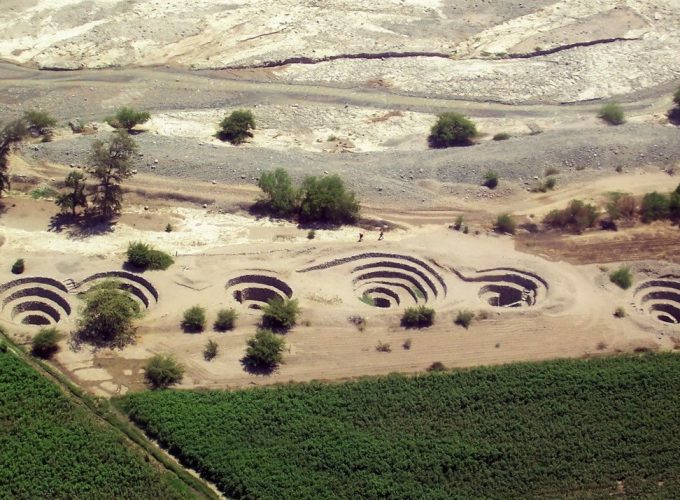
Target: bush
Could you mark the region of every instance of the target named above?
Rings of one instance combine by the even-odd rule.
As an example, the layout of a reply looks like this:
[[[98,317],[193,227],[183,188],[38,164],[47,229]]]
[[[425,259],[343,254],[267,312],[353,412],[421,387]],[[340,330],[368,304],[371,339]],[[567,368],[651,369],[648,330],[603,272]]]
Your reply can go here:
[[[136,125],[146,123],[150,118],[150,113],[143,111],[139,111],[129,107],[122,107],[117,112],[114,118],[109,118],[106,120],[112,127],[125,129],[129,131],[133,129]]]
[[[141,242],[134,242],[129,244],[127,252],[127,261],[130,265],[143,270],[165,270],[175,262],[170,255],[166,253],[156,249],[149,245]]]
[[[647,193],[643,198],[640,209],[643,222],[650,222],[667,218],[670,214],[670,198],[657,192],[653,192],[651,193]]]
[[[265,203],[270,211],[278,215],[287,216],[293,214],[297,209],[298,198],[299,198],[297,190],[293,186],[290,177],[286,170],[281,167],[269,172],[263,172],[258,181],[258,187],[265,193],[266,197]]]
[[[213,340],[209,340],[206,344],[203,353],[204,358],[206,361],[210,361],[216,357],[218,353],[218,344]]]
[[[255,335],[247,340],[247,344],[246,355],[244,359],[244,364],[251,369],[270,371],[282,362],[285,345],[284,339],[278,336],[268,329],[258,329]]]
[[[349,322],[355,325],[359,331],[363,332],[365,330],[366,326],[366,320],[363,316],[353,315],[348,318]]]
[[[406,350],[410,350],[412,345],[412,340],[411,338],[407,338],[402,345],[402,347]]]
[[[305,178],[302,185],[301,193],[300,220],[304,222],[321,222],[333,224],[353,223],[357,220],[359,212],[359,205],[355,198],[355,193],[347,191],[341,178],[337,175],[318,177],[314,176]]]
[[[255,129],[255,120],[251,111],[247,110],[235,110],[228,116],[224,118],[220,124],[220,129],[217,136],[222,140],[226,140],[232,144],[237,145],[242,143],[248,138],[253,136],[251,130]]]
[[[169,233],[173,231],[173,226],[169,223],[168,223],[165,228],[165,232]]]
[[[680,193],[676,188],[675,192],[671,193],[669,203],[669,215],[672,220],[676,222],[680,221]]]
[[[316,231],[312,229],[308,231],[307,235],[307,239],[311,240],[315,239],[316,232],[314,232]]]
[[[154,389],[163,389],[181,382],[183,378],[185,369],[183,365],[177,361],[172,355],[162,354],[157,354],[148,360],[145,366],[145,378],[148,384]]]
[[[488,171],[484,176],[484,178],[483,185],[491,189],[495,189],[497,187],[499,180],[499,176],[497,172],[493,171]]]
[[[61,336],[56,328],[43,328],[33,337],[32,341],[31,354],[40,358],[47,359],[51,358],[59,349],[58,342],[60,340]]]
[[[609,103],[602,106],[597,116],[604,121],[612,125],[619,125],[625,122],[624,112],[620,105],[616,103]]]
[[[614,313],[614,316],[617,318],[625,318],[626,316],[626,312],[624,308],[622,307],[617,307]]]
[[[593,226],[598,216],[598,212],[594,205],[586,204],[579,200],[572,200],[564,210],[552,210],[544,219],[544,224],[553,228],[562,229],[569,229],[575,232],[579,233],[588,228]]]
[[[557,168],[555,167],[547,167],[544,173],[545,178],[546,177],[553,176],[559,174],[560,172],[561,171]]]
[[[463,215],[458,215],[455,220],[453,227],[454,229],[458,231],[462,229],[464,219]]]
[[[517,225],[513,217],[509,214],[502,214],[498,215],[497,219],[494,225],[494,230],[499,233],[515,234]]]
[[[47,113],[42,111],[32,110],[24,113],[24,119],[30,131],[43,137],[44,142],[48,142],[52,139],[53,129],[57,124],[56,120]]]
[[[544,186],[544,190],[543,191],[553,190],[556,186],[557,180],[554,176],[549,176],[545,181],[543,185]]]
[[[445,365],[441,362],[437,361],[438,362],[433,362],[427,369],[428,372],[439,372],[446,371],[446,369]]]
[[[194,306],[184,311],[183,319],[181,323],[182,329],[186,332],[198,333],[204,331],[206,320],[205,309],[199,306]]]
[[[225,332],[223,331],[232,330],[235,326],[235,322],[238,316],[237,312],[232,308],[228,309],[223,309],[219,311],[216,319],[213,326],[216,331]]]
[[[471,144],[472,140],[477,136],[477,130],[475,124],[465,116],[461,114],[450,112],[446,112],[439,115],[436,123],[432,126],[428,140],[431,147],[436,148],[445,148],[455,146],[463,146]]]
[[[300,311],[297,299],[283,299],[278,297],[268,301],[268,303],[263,309],[263,315],[262,322],[265,327],[280,330],[286,330],[295,325]]]
[[[637,204],[635,198],[632,196],[619,193],[611,193],[609,202],[606,207],[607,213],[612,220],[617,220],[623,218],[632,218],[635,214],[637,210]]]
[[[23,258],[18,258],[13,264],[11,268],[11,272],[14,274],[22,274],[25,270],[25,263]]]
[[[622,267],[615,271],[609,274],[610,281],[620,287],[620,288],[625,290],[631,287],[632,283],[632,275],[629,267]]]
[[[378,343],[375,348],[377,352],[391,352],[391,345],[388,343],[383,343],[382,341],[378,341]]]
[[[454,322],[456,325],[464,327],[466,329],[468,329],[471,323],[475,316],[473,312],[466,310],[460,310]]]
[[[404,312],[401,319],[401,326],[408,328],[419,328],[428,327],[434,324],[435,314],[434,309],[422,305],[417,307],[409,307]]]
[[[498,133],[493,136],[493,140],[496,141],[500,141],[509,140],[511,137],[511,135],[507,133],[503,132],[502,133]]]

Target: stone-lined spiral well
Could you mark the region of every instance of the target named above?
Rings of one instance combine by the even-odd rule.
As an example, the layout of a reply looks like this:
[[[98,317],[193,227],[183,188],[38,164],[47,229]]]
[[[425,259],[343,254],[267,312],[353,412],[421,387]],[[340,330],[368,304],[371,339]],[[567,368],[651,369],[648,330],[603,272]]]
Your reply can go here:
[[[67,298],[68,292],[64,284],[54,279],[45,277],[25,277],[8,282],[0,286],[0,298],[3,317],[17,324],[42,326],[55,325],[70,316],[72,312],[71,304]]]
[[[680,325],[680,276],[669,275],[644,282],[635,289],[635,301],[642,310],[649,314],[657,320],[663,323],[675,325]]]
[[[537,274],[512,268],[500,267],[478,271],[474,276],[465,276],[457,271],[453,270],[459,278],[467,282],[478,282],[483,284],[478,293],[479,298],[491,306],[508,308],[534,306],[547,295],[549,284]]]
[[[271,300],[276,298],[289,299],[293,297],[293,291],[289,285],[268,271],[259,271],[237,276],[228,280],[226,286],[227,292],[238,302],[251,309],[260,309],[264,306]]]

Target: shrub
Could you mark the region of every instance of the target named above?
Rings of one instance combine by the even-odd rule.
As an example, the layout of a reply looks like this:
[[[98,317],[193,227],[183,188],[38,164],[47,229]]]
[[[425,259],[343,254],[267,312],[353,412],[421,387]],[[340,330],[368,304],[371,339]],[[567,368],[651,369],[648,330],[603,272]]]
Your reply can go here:
[[[456,325],[464,327],[466,329],[468,329],[471,323],[474,318],[474,312],[466,310],[460,310],[454,322]]]
[[[595,206],[583,202],[579,200],[572,200],[564,210],[552,210],[544,219],[544,224],[551,227],[559,229],[568,229],[580,233],[585,229],[593,226],[598,216],[598,212]]]
[[[116,113],[115,117],[106,120],[112,127],[125,129],[129,131],[133,129],[136,125],[145,123],[150,119],[150,115],[148,112],[136,110],[129,107],[121,107]]]
[[[675,192],[671,193],[669,203],[669,215],[672,220],[676,222],[680,221],[680,193],[677,188]],[[680,189],[680,185],[678,188]]]
[[[312,229],[313,230],[309,230],[307,234],[307,239],[311,240],[314,239],[315,239],[316,231]]]
[[[263,309],[263,315],[262,322],[264,327],[280,330],[286,330],[295,325],[300,311],[297,299],[285,299],[278,297],[270,300]]]
[[[471,144],[472,140],[477,136],[477,130],[475,124],[465,116],[461,114],[450,112],[446,112],[439,115],[436,123],[432,126],[428,140],[431,147],[436,148],[445,148],[455,146],[462,146]]]
[[[643,222],[650,222],[656,220],[664,219],[668,217],[670,213],[670,198],[657,192],[653,192],[651,193],[647,193],[643,198],[640,209]]]
[[[491,189],[495,189],[497,187],[499,180],[499,176],[497,172],[493,171],[488,171],[484,176],[484,178],[483,185]]]
[[[204,349],[203,354],[205,361],[209,361],[213,359],[217,356],[218,352],[218,344],[213,340],[208,340]]]
[[[616,103],[609,103],[602,106],[597,116],[604,121],[612,125],[619,125],[625,122],[624,112],[620,105]]]
[[[169,223],[168,223],[165,228],[165,232],[169,233],[173,231],[173,226]]]
[[[30,131],[35,134],[42,136],[44,142],[48,142],[52,139],[53,133],[53,129],[57,123],[55,119],[45,112],[36,110],[31,110],[24,113],[24,119]]]
[[[631,287],[632,283],[632,275],[629,267],[622,267],[615,271],[609,274],[610,281],[620,287],[620,288],[625,290]]]
[[[247,344],[246,355],[243,361],[246,366],[251,369],[270,371],[282,362],[285,345],[284,339],[278,336],[268,329],[258,329],[255,335],[247,340]]]
[[[25,263],[23,258],[18,258],[13,264],[11,268],[11,272],[14,274],[22,274],[25,270]]]
[[[556,177],[551,176],[546,179],[544,183],[545,191],[549,190],[553,190],[555,188],[557,181]]]
[[[515,234],[517,225],[512,215],[508,214],[502,214],[498,216],[494,225],[494,230],[499,233]]]
[[[170,255],[166,253],[156,249],[149,245],[141,242],[134,242],[129,244],[127,252],[127,262],[134,267],[145,270],[165,270],[175,262]]]
[[[406,350],[410,350],[410,349],[412,345],[412,340],[411,338],[407,338],[402,345],[402,347]]]
[[[194,306],[184,311],[183,319],[181,323],[182,329],[186,332],[193,332],[195,333],[204,331],[206,320],[205,309],[199,306]]]
[[[446,369],[445,365],[441,362],[437,361],[438,362],[433,362],[427,369],[428,372],[439,372],[446,371]]]
[[[120,284],[114,280],[107,280],[91,288],[84,296],[86,305],[81,315],[74,338],[78,342],[87,342],[99,347],[116,347],[120,348],[133,341],[135,331],[132,320],[140,314],[139,305],[125,293],[119,289]]]
[[[272,171],[262,173],[258,182],[258,186],[266,195],[265,203],[270,211],[276,214],[285,216],[290,215],[297,209],[298,195],[297,191],[293,186],[289,175],[285,169],[278,168]]]
[[[507,133],[503,132],[502,133],[498,133],[493,136],[493,140],[496,141],[500,141],[509,140],[511,137],[511,135]]]
[[[145,378],[148,384],[154,389],[163,389],[181,382],[183,378],[185,369],[183,365],[177,361],[172,355],[164,354],[157,354],[148,360],[144,367],[145,371]]]
[[[456,230],[461,230],[461,228],[463,224],[463,219],[464,221],[463,215],[458,215],[455,220],[453,227]]]
[[[304,222],[323,222],[333,224],[354,223],[358,217],[359,206],[354,193],[347,191],[341,178],[337,175],[318,177],[314,176],[305,178],[302,185],[301,191],[300,220]]]
[[[363,332],[365,330],[366,324],[366,320],[363,316],[353,315],[348,318],[349,322],[355,325],[359,331]]]
[[[32,338],[31,352],[34,356],[45,359],[51,358],[59,349],[58,342],[61,336],[56,328],[43,328]]]
[[[404,312],[401,319],[401,326],[408,328],[419,328],[428,327],[434,324],[435,314],[435,310],[422,305],[417,307],[409,307]]]
[[[222,332],[233,329],[235,326],[235,322],[238,316],[237,312],[232,308],[228,309],[223,309],[218,311],[217,318],[215,321],[213,326],[216,331]]]
[[[248,138],[253,136],[251,130],[255,130],[255,120],[251,111],[247,110],[235,110],[228,116],[224,118],[220,124],[220,129],[217,136],[222,140],[226,140],[232,144],[237,145],[242,143]]]
[[[377,352],[391,352],[391,347],[389,343],[383,343],[382,341],[378,341],[378,343],[375,348]]]
[[[622,307],[617,307],[614,313],[614,316],[618,318],[625,318],[626,316],[626,312],[624,308]]]
[[[547,167],[544,173],[545,178],[546,177],[553,176],[559,174],[560,172],[561,171],[557,168],[555,167]]]
[[[606,207],[607,213],[612,220],[617,220],[623,218],[632,218],[635,214],[637,210],[637,204],[635,198],[629,195],[625,195],[621,193],[610,193],[610,199]]]

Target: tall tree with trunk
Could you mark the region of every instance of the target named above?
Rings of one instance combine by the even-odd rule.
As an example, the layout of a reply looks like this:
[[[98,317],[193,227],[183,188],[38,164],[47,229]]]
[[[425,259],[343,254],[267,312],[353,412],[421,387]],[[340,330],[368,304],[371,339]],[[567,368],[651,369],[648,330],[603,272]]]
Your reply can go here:
[[[13,149],[19,143],[28,135],[28,130],[24,121],[20,120],[16,120],[3,127],[0,131],[0,194],[5,191],[10,189],[9,168],[9,156]]]
[[[72,170],[65,179],[65,186],[70,189],[70,191],[59,195],[54,202],[61,208],[62,212],[70,211],[75,218],[78,206],[85,208],[87,205],[87,200],[85,192],[85,177],[83,173],[75,170]]]
[[[120,213],[123,197],[121,185],[124,180],[132,175],[131,168],[132,158],[137,150],[137,146],[134,140],[124,131],[118,131],[111,136],[108,142],[96,141],[93,145],[92,159],[95,166],[94,177],[99,181],[93,194],[93,204],[100,215],[104,220],[109,220]]]

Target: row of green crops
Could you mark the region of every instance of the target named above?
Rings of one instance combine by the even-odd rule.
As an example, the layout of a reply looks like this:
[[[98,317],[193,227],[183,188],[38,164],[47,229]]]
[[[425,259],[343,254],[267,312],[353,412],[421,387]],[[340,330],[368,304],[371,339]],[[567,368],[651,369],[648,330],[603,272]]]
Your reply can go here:
[[[71,400],[54,384],[12,353],[0,351],[0,498],[39,499],[72,498],[149,499],[185,498],[190,495],[189,490],[176,477],[157,468],[126,444],[122,435],[96,419],[88,410]]]
[[[521,364],[409,377],[394,375],[338,384],[300,384],[235,391],[168,391],[131,394],[118,401],[136,423],[184,462],[215,483],[228,496],[254,498],[413,498],[573,496],[604,496],[622,489],[629,495],[669,498],[680,491],[680,355],[666,354]]]

